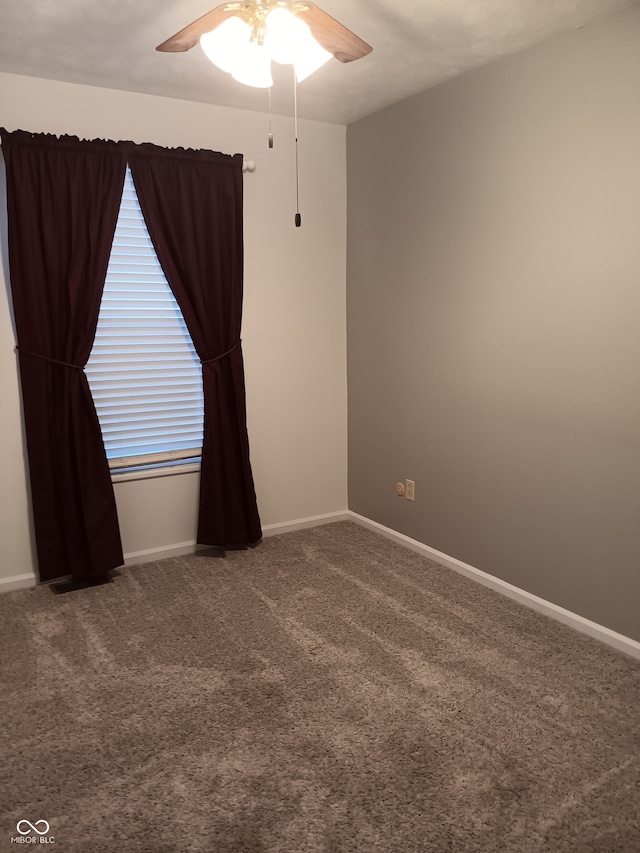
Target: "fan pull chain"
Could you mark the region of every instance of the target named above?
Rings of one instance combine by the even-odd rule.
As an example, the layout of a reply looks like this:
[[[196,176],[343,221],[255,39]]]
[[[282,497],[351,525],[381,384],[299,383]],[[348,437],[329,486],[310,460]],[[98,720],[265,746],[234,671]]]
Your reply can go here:
[[[270,86],[268,92],[269,121],[268,147],[271,149],[273,148],[272,117],[272,91]]]
[[[301,215],[299,211],[299,160],[298,137],[298,112],[297,89],[297,79],[294,65],[294,121],[295,143],[295,159],[296,181],[296,203],[295,226],[300,228],[301,224]]]

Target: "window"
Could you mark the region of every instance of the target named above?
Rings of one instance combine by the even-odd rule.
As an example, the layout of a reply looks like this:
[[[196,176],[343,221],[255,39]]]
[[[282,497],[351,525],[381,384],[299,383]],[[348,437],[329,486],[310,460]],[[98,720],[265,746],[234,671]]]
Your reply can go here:
[[[161,464],[200,456],[203,430],[203,405],[201,367],[179,308],[159,264],[141,212],[131,175],[127,168],[124,190],[101,304],[95,341],[86,371],[101,426],[110,468],[117,469]]]

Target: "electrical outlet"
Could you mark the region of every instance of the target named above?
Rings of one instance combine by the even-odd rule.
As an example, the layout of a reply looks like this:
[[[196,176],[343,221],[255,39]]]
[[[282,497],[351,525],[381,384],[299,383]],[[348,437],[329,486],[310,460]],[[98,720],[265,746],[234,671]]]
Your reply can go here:
[[[405,495],[407,500],[415,501],[415,481],[407,479],[406,482]]]

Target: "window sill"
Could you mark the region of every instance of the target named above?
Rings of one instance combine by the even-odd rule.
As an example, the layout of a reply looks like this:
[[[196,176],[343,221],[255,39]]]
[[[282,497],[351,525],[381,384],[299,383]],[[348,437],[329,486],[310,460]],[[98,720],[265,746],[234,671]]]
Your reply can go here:
[[[175,464],[130,470],[126,470],[121,472],[114,470],[111,475],[112,482],[116,483],[170,476],[192,473],[196,473],[200,471],[200,462],[183,464]]]

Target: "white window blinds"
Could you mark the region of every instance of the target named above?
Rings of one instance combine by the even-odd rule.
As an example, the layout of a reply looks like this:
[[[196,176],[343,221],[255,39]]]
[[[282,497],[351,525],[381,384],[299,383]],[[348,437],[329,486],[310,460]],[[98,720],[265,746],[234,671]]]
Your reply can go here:
[[[203,430],[203,406],[201,368],[181,313],[160,266],[144,222],[130,172],[127,168],[124,190],[99,315],[96,339],[85,370],[94,399],[111,468],[123,468],[200,456]]]

